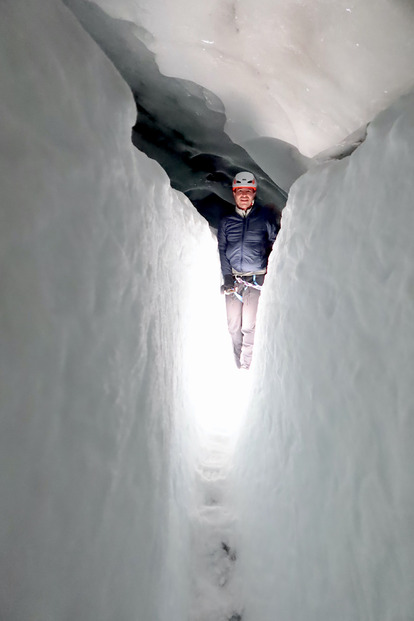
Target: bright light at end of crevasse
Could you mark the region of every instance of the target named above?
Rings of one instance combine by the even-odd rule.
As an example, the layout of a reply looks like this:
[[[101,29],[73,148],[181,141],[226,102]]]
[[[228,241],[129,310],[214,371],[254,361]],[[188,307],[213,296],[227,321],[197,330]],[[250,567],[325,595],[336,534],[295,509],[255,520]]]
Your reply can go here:
[[[201,239],[195,251],[195,259],[191,267],[192,277],[187,282],[194,278],[197,286],[187,288],[186,317],[183,327],[184,344],[183,351],[186,374],[186,390],[193,417],[202,435],[222,434],[232,438],[236,437],[243,423],[250,394],[251,372],[237,369],[234,361],[230,336],[227,329],[225,303],[224,297],[220,292],[221,281],[216,240],[209,233]],[[197,279],[196,274],[201,274],[202,278]]]

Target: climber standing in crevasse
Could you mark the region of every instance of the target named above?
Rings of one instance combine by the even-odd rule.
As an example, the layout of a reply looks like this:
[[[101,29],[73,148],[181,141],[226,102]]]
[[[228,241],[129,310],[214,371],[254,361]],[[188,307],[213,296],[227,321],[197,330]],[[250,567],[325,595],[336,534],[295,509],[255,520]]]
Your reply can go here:
[[[276,216],[273,212],[255,204],[257,185],[254,175],[249,172],[239,172],[234,178],[232,186],[236,212],[221,219],[218,230],[218,244],[221,266],[224,282],[222,289],[226,295],[226,306],[228,327],[232,340],[237,368],[249,369],[252,359],[257,310],[261,290],[267,269],[268,259],[279,229]]]

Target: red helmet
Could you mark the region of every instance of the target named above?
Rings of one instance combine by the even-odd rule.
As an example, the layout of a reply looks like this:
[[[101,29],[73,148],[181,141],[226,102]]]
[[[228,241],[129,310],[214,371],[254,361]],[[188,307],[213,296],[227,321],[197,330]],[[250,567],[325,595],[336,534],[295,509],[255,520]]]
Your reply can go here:
[[[256,180],[253,174],[244,170],[243,172],[240,172],[234,177],[232,185],[233,192],[238,188],[250,188],[256,191],[257,189],[257,185]]]

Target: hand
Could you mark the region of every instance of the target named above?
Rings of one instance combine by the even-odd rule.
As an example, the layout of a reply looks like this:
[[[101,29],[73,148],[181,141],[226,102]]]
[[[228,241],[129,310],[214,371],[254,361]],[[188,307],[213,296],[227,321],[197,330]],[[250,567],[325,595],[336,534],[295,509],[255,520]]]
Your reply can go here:
[[[227,294],[234,292],[235,283],[234,278],[232,274],[226,274],[224,277],[224,283],[222,287],[222,291]]]

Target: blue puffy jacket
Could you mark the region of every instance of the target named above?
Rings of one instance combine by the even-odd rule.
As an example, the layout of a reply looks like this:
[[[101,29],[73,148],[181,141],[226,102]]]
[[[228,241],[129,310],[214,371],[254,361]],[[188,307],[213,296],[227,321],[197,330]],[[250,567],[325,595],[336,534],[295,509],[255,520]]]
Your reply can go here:
[[[270,211],[255,205],[246,217],[240,216],[237,212],[222,219],[218,229],[218,245],[223,276],[231,274],[233,269],[239,273],[260,272],[266,269],[269,255],[279,229],[274,214]]]

